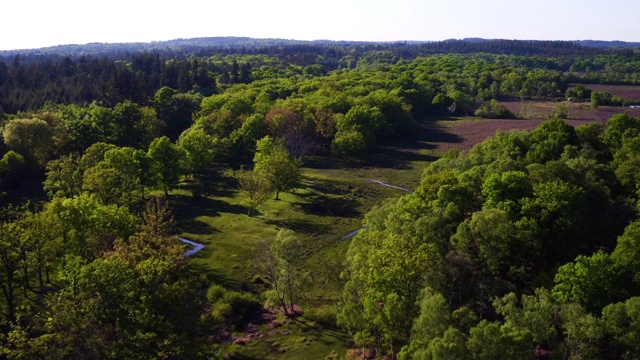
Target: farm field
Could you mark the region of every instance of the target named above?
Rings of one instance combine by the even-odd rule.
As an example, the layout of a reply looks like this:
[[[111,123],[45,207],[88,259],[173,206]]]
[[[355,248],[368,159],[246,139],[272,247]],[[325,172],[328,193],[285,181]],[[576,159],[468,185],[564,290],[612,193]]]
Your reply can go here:
[[[619,96],[625,99],[630,100],[640,100],[640,86],[626,85],[615,85],[593,84],[584,84],[583,86],[588,89],[594,91],[608,92],[615,96]],[[568,86],[571,88],[576,86],[573,84]]]
[[[496,131],[523,130],[534,130],[546,120],[538,119],[490,119],[467,118],[439,122],[431,126],[437,127],[443,132],[447,133],[453,141],[439,142],[435,143],[434,152],[441,154],[455,148],[464,151],[471,149],[476,144],[491,136],[495,135]],[[575,127],[585,124],[595,122],[592,120],[566,120],[567,123]]]
[[[507,108],[522,119],[541,120],[546,120],[552,117],[558,106],[564,107],[567,112],[567,120],[573,121],[596,122],[603,123],[612,116],[619,113],[626,113],[630,116],[634,117],[640,115],[640,109],[636,108],[607,106],[601,106],[596,109],[592,108],[589,102],[552,101],[541,101],[529,100],[524,102],[516,101],[503,101],[499,104]]]

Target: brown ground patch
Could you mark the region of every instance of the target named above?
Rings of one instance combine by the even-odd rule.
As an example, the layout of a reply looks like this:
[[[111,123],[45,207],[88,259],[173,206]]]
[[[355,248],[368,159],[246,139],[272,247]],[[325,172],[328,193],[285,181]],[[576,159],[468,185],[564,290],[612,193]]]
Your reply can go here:
[[[592,84],[583,84],[584,87],[593,91],[599,91],[608,92],[615,96],[618,96],[628,100],[640,100],[640,86],[626,85],[614,85]],[[570,84],[569,88],[575,87],[575,84]]]
[[[440,123],[441,131],[445,131],[457,137],[459,140],[455,142],[435,142],[437,151],[443,153],[454,148],[464,151],[471,149],[474,145],[483,141],[488,137],[495,135],[496,131],[501,130],[506,132],[513,129],[526,130],[532,130],[537,128],[544,120],[494,120],[483,119],[479,120],[468,120],[446,121]]]
[[[498,130],[505,132],[515,129],[520,130],[534,130],[542,123],[547,120],[537,119],[495,120],[491,119],[474,119],[472,120],[453,120],[442,121],[431,126],[438,128],[438,132],[446,133],[451,137],[455,137],[458,141],[450,141],[434,139],[435,151],[441,154],[454,148],[464,151],[471,149],[474,145],[483,141],[487,138],[495,135]],[[592,120],[566,120],[567,123],[575,127],[597,121]]]
[[[574,120],[603,123],[612,116],[619,113],[626,113],[630,116],[636,117],[640,115],[640,108],[635,108],[621,107],[601,106],[597,109],[592,109],[590,103],[562,101],[563,102],[545,101],[526,101],[522,102],[516,101],[505,101],[499,103],[510,110],[519,117],[523,119],[534,119],[545,120],[550,118],[554,113],[557,105],[563,105],[568,109],[569,120]]]

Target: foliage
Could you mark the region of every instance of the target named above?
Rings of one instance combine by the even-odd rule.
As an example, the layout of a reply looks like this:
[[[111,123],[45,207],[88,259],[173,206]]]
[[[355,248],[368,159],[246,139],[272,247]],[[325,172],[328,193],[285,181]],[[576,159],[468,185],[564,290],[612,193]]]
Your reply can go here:
[[[501,105],[493,98],[489,103],[485,103],[475,112],[475,116],[486,118],[496,118],[500,119],[500,118],[504,119],[515,118],[515,114],[514,114],[508,109]]]
[[[245,204],[248,209],[247,215],[251,217],[251,210],[254,210],[266,201],[273,194],[274,190],[273,186],[266,178],[259,175],[254,172],[245,172],[238,175],[238,179],[239,189],[246,194],[246,198]]]
[[[265,243],[260,250],[259,263],[262,271],[268,279],[271,288],[277,302],[287,316],[291,316],[295,314],[294,309],[295,302],[300,294],[300,285],[304,280],[305,276],[297,260],[299,259],[300,241],[292,230],[281,229],[278,233],[275,239],[269,244]]]
[[[179,147],[170,142],[169,138],[165,136],[154,139],[149,146],[148,155],[153,161],[152,166],[158,176],[158,180],[167,196],[168,192],[177,186],[179,180],[183,170],[181,165],[184,155],[184,151]]]
[[[283,144],[267,136],[257,142],[256,153],[254,160],[255,165],[254,172],[263,177],[268,181],[275,190],[276,195],[275,199],[278,200],[280,192],[293,190],[298,186],[300,179],[300,161],[291,157],[291,156]]]
[[[618,264],[606,253],[599,252],[589,257],[579,255],[573,263],[566,264],[559,268],[555,278],[556,285],[553,289],[553,295],[560,303],[575,302],[580,304],[587,310],[597,313],[605,306],[625,299],[638,293],[637,285],[633,285],[633,273],[626,263]]]
[[[575,129],[560,120],[551,120],[532,132],[498,133],[464,154],[452,151],[425,170],[420,185],[415,192],[368,214],[364,221],[368,227],[353,239],[347,257],[346,281],[338,322],[351,333],[359,345],[373,347],[381,354],[394,354],[406,358],[434,358],[449,349],[460,357],[493,358],[503,353],[515,358],[532,358],[534,346],[540,351],[566,351],[576,354],[596,354],[600,345],[599,325],[587,325],[595,334],[577,332],[582,323],[599,322],[597,315],[606,306],[637,295],[637,267],[631,255],[633,251],[633,225],[619,241],[621,248],[612,255],[596,251],[615,242],[615,236],[627,223],[613,231],[614,217],[600,218],[616,207],[613,196],[636,196],[633,187],[623,190],[609,167],[616,156],[606,156],[618,144],[631,144],[632,132],[620,142],[615,125],[608,136],[593,126]],[[460,309],[467,309],[489,320],[456,321],[451,318]],[[559,325],[553,320],[564,313],[568,323]],[[514,291],[526,294],[535,292],[535,296],[523,295],[520,306]],[[629,145],[623,145],[627,155],[633,151]],[[417,305],[429,299],[429,307]],[[629,126],[631,119],[621,118]]]

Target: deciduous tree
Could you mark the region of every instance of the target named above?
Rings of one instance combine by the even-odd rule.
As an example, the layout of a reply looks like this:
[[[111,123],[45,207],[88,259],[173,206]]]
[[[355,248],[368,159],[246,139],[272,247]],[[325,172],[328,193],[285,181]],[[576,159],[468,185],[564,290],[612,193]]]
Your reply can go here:
[[[254,170],[258,175],[262,176],[269,181],[275,190],[276,195],[274,199],[278,200],[280,192],[289,191],[294,189],[298,186],[300,179],[300,161],[292,158],[283,144],[267,136],[257,142],[257,150],[254,159],[255,166]]]
[[[176,187],[182,174],[182,168],[181,163],[184,156],[183,150],[172,143],[171,142],[168,137],[164,136],[159,138],[154,139],[149,147],[148,154],[150,158],[154,160],[154,168],[157,172],[159,176],[159,181],[165,193],[166,197],[169,191]]]

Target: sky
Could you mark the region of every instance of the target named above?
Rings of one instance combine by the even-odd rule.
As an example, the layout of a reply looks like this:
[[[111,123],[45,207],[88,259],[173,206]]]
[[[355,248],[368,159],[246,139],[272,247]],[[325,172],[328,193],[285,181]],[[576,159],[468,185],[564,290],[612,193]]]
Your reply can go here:
[[[104,1],[70,0],[7,0],[0,8],[2,19],[0,23],[0,50],[25,49],[67,44],[161,41],[182,38],[224,36],[246,36],[256,38],[277,38],[303,40],[399,41],[404,40],[432,41],[470,37],[539,40],[616,40],[640,42],[640,0],[528,0],[324,0],[320,1],[268,0],[185,0],[181,1],[117,0]]]

